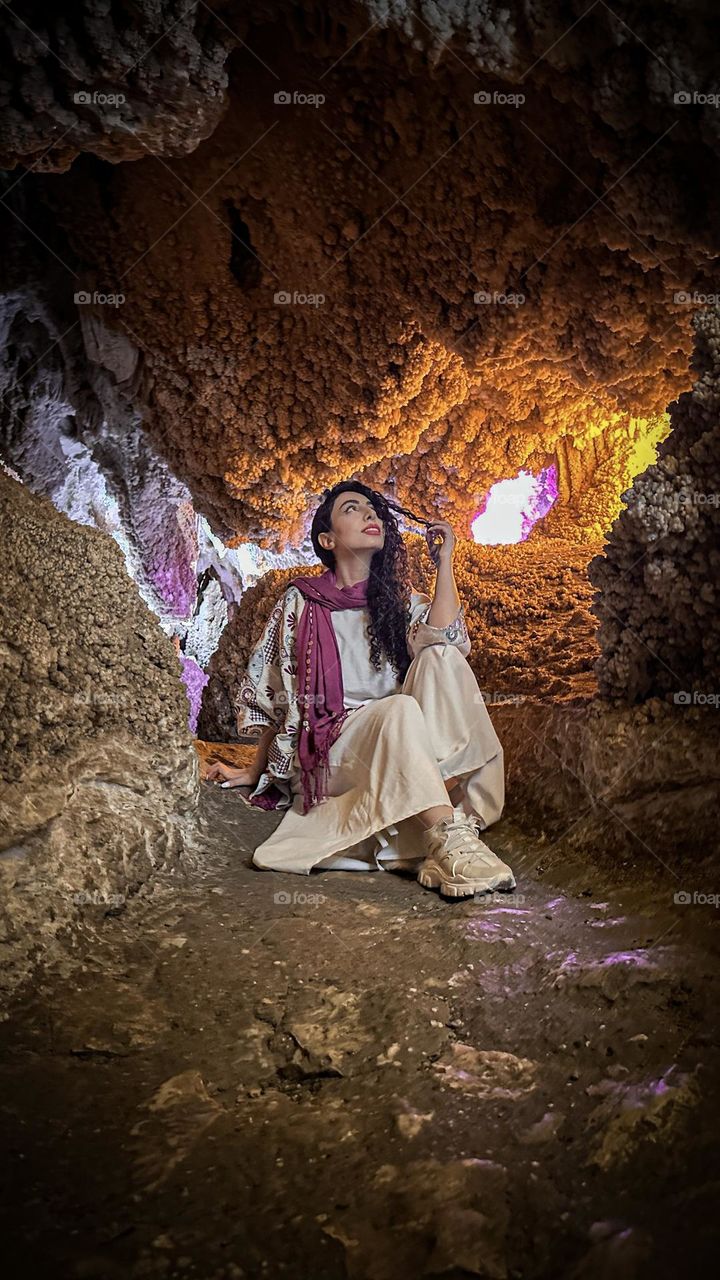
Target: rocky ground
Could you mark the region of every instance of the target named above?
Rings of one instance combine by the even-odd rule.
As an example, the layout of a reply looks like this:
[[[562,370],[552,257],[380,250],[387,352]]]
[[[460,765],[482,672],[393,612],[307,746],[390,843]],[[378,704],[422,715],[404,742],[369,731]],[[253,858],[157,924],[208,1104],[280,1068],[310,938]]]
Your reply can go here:
[[[675,903],[675,893],[714,892],[697,874],[653,862],[575,864],[561,841],[520,832],[507,817],[487,837],[518,875],[515,894],[451,903],[400,874],[326,872],[297,877],[254,870],[249,857],[278,819],[247,808],[238,794],[204,784],[199,830],[189,846],[186,872],[162,876],[149,897],[86,903],[82,930],[18,998],[2,1026],[0,1084],[5,1156],[0,1214],[7,1276],[113,1280],[129,1276],[218,1280],[279,1275],[314,1280],[394,1280],[398,1275],[640,1280],[704,1274],[714,1260],[717,1132],[717,909],[709,902]]]

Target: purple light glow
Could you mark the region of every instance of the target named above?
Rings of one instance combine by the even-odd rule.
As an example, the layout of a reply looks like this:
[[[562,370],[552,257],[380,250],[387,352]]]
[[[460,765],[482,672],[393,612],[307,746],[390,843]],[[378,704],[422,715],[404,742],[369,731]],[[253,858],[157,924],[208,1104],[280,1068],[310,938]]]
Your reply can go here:
[[[200,710],[203,690],[209,679],[209,675],[192,659],[181,654],[182,671],[181,678],[186,687],[189,703],[188,725],[191,733],[195,734]]]
[[[150,566],[149,578],[155,591],[166,607],[177,618],[189,618],[193,609],[197,593],[197,580],[194,563],[186,561],[175,565],[164,564]]]

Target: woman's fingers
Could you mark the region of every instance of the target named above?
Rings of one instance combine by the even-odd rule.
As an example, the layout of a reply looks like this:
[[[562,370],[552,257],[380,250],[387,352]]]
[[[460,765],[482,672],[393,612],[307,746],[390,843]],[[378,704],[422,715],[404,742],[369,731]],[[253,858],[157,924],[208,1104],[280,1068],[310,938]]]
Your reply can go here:
[[[427,537],[427,543],[431,557],[435,559],[439,552],[443,539],[439,536],[440,532],[436,527],[432,527],[428,530]]]
[[[228,788],[243,787],[249,787],[254,788],[257,784],[258,778],[254,773],[248,767],[233,771],[231,775],[223,785]]]
[[[221,762],[216,762],[209,767],[205,779],[210,782],[220,782],[224,786],[232,788],[238,786],[255,786],[258,782],[249,768],[233,768]]]
[[[219,778],[226,779],[234,772],[226,765],[221,762],[215,762],[209,768],[206,777],[207,781],[213,781]]]
[[[455,541],[455,535],[450,523],[446,521],[436,521],[428,526],[427,533],[428,545],[432,559],[436,563],[441,553],[445,556],[452,553]]]

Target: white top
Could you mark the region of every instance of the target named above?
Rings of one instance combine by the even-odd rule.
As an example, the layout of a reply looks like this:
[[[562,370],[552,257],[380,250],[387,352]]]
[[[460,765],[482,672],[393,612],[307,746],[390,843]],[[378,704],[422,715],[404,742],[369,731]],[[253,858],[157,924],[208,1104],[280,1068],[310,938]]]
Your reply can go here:
[[[380,671],[376,670],[371,664],[369,651],[370,639],[368,631],[370,616],[369,609],[333,610],[330,615],[336,636],[340,658],[345,707],[358,707],[373,699],[378,699],[400,691],[401,685],[392,666],[384,654],[380,655]]]

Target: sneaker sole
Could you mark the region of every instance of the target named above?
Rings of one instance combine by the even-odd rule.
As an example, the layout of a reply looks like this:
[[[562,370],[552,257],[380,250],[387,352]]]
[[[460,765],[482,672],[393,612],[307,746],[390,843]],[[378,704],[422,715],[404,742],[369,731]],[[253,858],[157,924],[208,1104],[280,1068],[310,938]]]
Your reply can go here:
[[[431,889],[439,889],[442,896],[455,897],[471,896],[478,892],[503,891],[512,891],[516,886],[516,880],[512,872],[496,874],[487,878],[478,878],[471,880],[464,878],[453,879],[446,877],[438,867],[430,867],[419,870],[417,878],[419,883],[424,887]]]

